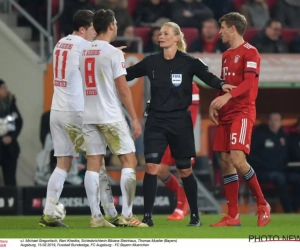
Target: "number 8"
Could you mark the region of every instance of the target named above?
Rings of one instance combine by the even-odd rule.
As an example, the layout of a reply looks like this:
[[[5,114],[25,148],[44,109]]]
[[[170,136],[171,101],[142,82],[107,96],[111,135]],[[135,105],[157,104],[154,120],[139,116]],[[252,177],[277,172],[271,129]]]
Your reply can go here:
[[[85,82],[86,88],[96,88],[95,73],[95,58],[86,58],[85,61],[84,65],[85,75]]]

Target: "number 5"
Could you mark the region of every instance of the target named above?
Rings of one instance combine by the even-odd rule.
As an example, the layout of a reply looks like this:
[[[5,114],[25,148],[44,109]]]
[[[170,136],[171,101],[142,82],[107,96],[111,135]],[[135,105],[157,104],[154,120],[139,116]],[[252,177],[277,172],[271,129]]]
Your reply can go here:
[[[230,133],[230,138],[231,144],[234,144],[232,145],[236,144],[237,140],[236,138],[237,134],[238,133],[233,133],[231,135]]]

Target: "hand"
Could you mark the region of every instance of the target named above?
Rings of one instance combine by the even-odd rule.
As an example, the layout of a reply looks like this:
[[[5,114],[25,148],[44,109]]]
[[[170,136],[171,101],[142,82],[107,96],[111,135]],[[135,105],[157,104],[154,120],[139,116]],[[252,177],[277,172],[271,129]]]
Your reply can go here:
[[[216,109],[214,109],[211,105],[209,108],[209,118],[214,124],[218,125],[218,113]]]
[[[10,144],[12,141],[12,137],[10,136],[4,136],[2,139],[3,143],[6,145]]]
[[[226,84],[222,85],[222,89],[224,92],[228,92],[237,87],[237,86],[232,85],[225,83]]]
[[[214,99],[211,103],[212,108],[213,108],[217,110],[221,109],[232,97],[230,93],[227,93]]]
[[[117,47],[117,49],[121,50],[121,51],[126,48],[128,47],[126,46],[119,46],[121,47]],[[125,55],[124,51],[123,54]]]
[[[137,120],[132,120],[132,124],[134,129],[133,138],[135,140],[139,137],[142,131],[142,130],[139,120],[138,122],[138,118]]]

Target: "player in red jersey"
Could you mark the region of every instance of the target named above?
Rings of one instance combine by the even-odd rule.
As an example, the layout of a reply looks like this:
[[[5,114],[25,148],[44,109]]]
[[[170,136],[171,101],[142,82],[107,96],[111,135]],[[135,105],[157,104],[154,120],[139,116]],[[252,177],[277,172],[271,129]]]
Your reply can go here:
[[[228,206],[228,215],[223,217],[221,221],[211,225],[215,227],[224,226],[241,226],[238,209],[238,197],[239,185],[237,171],[239,171],[243,177],[253,196],[256,198],[258,207],[257,213],[258,217],[257,226],[266,226],[270,221],[270,207],[263,195],[255,173],[251,166],[246,162],[246,156],[250,151],[250,147],[252,130],[256,117],[256,111],[255,102],[257,97],[260,68],[260,56],[256,48],[243,40],[243,35],[247,25],[245,17],[238,13],[235,12],[224,15],[219,21],[221,25],[220,33],[223,42],[229,44],[230,48],[223,53],[222,62],[222,77],[227,82],[237,87],[227,93],[220,91],[218,97],[212,101],[209,110],[210,119],[217,124],[217,129],[213,149],[221,153],[222,170],[224,183],[225,194]]]
[[[162,158],[160,166],[160,170],[158,174],[158,178],[163,182],[168,189],[176,194],[177,198],[177,205],[173,213],[166,218],[169,220],[183,220],[188,211],[188,204],[184,189],[183,187],[174,174],[170,173],[170,167],[176,165],[174,159],[171,154],[170,148],[168,146]],[[196,123],[197,117],[199,113],[199,101],[200,97],[199,94],[199,89],[196,83],[193,83],[193,92],[192,103],[189,107],[191,114],[194,128]],[[194,159],[192,159],[192,165],[194,165]]]

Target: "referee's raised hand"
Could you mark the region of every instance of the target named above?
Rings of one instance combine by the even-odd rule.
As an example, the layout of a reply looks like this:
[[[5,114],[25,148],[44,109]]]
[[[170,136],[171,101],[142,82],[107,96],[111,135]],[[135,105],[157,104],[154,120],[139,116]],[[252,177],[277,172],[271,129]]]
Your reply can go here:
[[[142,130],[140,123],[137,118],[136,120],[132,120],[133,130],[134,130],[133,134],[133,138],[134,140],[138,138],[141,134]]]
[[[125,55],[125,52],[123,52],[124,51],[122,50],[127,48],[127,46],[121,46],[116,48],[120,50],[124,53],[123,54]]]

